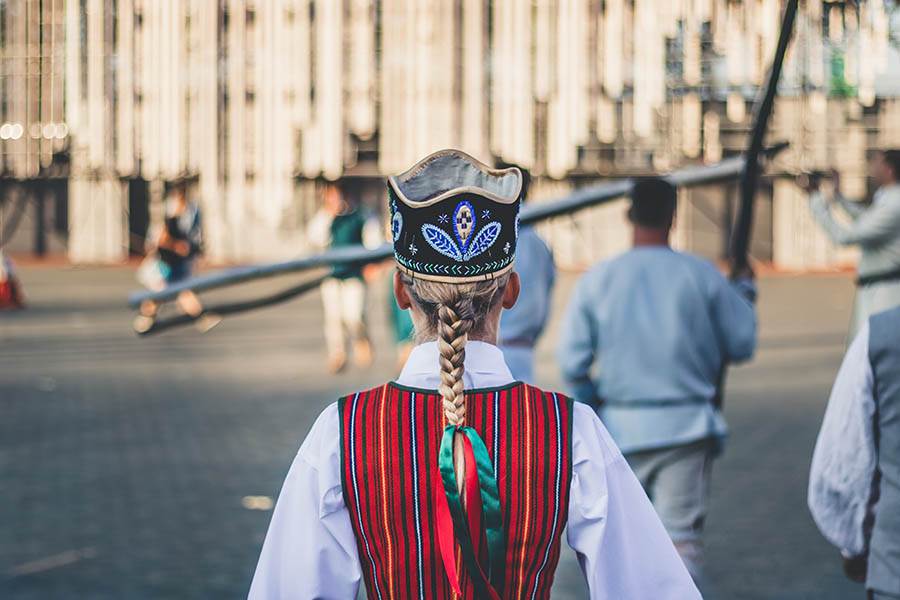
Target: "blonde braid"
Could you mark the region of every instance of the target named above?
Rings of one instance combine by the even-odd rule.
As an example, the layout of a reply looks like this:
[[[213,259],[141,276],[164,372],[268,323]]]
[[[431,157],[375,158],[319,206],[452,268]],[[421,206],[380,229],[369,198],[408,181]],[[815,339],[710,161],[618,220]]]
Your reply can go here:
[[[464,370],[465,350],[468,334],[473,325],[473,318],[463,318],[450,306],[439,304],[438,309],[438,340],[441,383],[439,387],[444,413],[449,423],[459,428],[465,426],[466,408],[463,377]],[[458,431],[454,436],[453,446],[454,468],[456,475],[458,489],[462,491],[465,475],[465,464],[463,434]],[[468,307],[471,311],[471,301]]]
[[[402,275],[401,280],[425,318],[424,322],[416,323],[416,332],[418,340],[437,339],[441,382],[438,390],[442,400],[442,407],[448,423],[457,427],[465,427],[466,407],[463,379],[466,343],[470,334],[483,336],[495,336],[496,332],[488,331],[486,317],[494,308],[499,301],[509,279],[508,275],[482,282],[464,284],[442,283],[419,280]],[[462,491],[465,475],[463,434],[455,433],[453,448],[454,467],[458,488]]]
[[[441,383],[439,390],[443,400],[443,406],[445,414],[449,423],[459,427],[465,426],[465,406],[463,377],[465,353],[465,346],[468,334],[472,327],[473,323],[472,319],[462,319],[452,307],[441,304],[438,309],[438,342]]]

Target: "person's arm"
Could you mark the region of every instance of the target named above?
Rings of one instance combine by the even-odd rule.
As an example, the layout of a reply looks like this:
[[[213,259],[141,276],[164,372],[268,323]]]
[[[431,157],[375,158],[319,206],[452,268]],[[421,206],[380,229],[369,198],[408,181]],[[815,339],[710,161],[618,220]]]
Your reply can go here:
[[[660,600],[684,600],[701,599],[700,595],[645,492],[597,416],[589,407],[576,404],[573,422],[572,474],[567,535],[568,543],[576,553],[588,584],[591,600],[649,599]]]
[[[307,225],[307,237],[310,245],[313,249],[320,250],[327,249],[331,241],[331,227],[334,217],[324,209],[320,209],[312,218]]]
[[[840,172],[836,169],[831,169],[830,176],[833,188],[832,197],[835,202],[854,220],[858,218],[865,212],[866,208],[861,203],[848,200],[843,194],[841,190],[841,177]],[[818,188],[818,184],[814,187]]]
[[[837,222],[834,218],[823,195],[818,190],[810,194],[810,206],[813,216],[833,243],[841,245],[849,245],[858,244],[866,246],[877,246],[897,235],[898,228],[900,228],[900,208],[888,206],[880,207],[877,203],[868,208],[853,223],[845,224]]]
[[[848,200],[840,191],[835,191],[833,198],[850,217],[854,220],[856,220],[866,212],[866,207],[860,202]]]
[[[191,255],[200,254],[203,252],[203,242],[202,215],[199,205],[195,204],[193,205],[194,215],[191,224],[190,230],[188,234],[188,240],[190,244],[189,252]]]
[[[594,317],[591,313],[591,305],[587,299],[589,283],[588,278],[593,272],[581,278],[578,283],[564,315],[557,356],[562,376],[572,395],[578,401],[594,406],[597,402],[595,386],[591,378],[591,369],[595,358],[598,336]]]
[[[349,514],[343,500],[340,475],[340,432],[337,405],[331,405],[322,413],[298,452],[280,493],[248,595],[249,600],[326,598],[333,599],[356,598],[361,575],[357,550]]]
[[[756,289],[755,283],[751,277],[745,276],[730,280],[726,279],[712,267],[709,275],[711,279],[711,311],[717,335],[727,362],[741,362],[751,358],[755,350],[757,338],[757,323],[755,307]]]
[[[873,376],[868,356],[869,328],[866,322],[852,343],[845,356],[832,389],[813,455],[808,492],[808,505],[813,518],[824,537],[841,551],[845,558],[866,554],[867,543],[864,522],[868,513],[871,487],[876,467],[876,452],[874,440],[874,415],[876,406],[873,394]]]

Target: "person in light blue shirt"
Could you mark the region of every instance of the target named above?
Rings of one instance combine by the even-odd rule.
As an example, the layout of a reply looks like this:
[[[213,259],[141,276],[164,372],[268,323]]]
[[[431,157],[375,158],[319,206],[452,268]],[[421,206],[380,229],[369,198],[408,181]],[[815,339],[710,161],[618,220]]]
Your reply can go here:
[[[716,400],[725,364],[751,359],[756,345],[755,287],[751,270],[728,282],[710,262],[676,251],[669,246],[669,235],[674,221],[677,192],[672,185],[658,177],[639,180],[633,188],[629,219],[634,226],[633,249],[591,268],[578,282],[565,315],[558,351],[562,374],[577,400],[592,404],[640,479],[695,580],[702,585],[702,556],[701,535],[706,511],[711,462],[727,429]]]
[[[523,283],[523,290],[513,308],[502,313],[499,333],[501,350],[513,376],[516,380],[534,384],[534,348],[545,327],[550,310],[552,293],[556,273],[552,253],[546,244],[532,227],[521,227],[516,247],[517,254],[515,270]]]

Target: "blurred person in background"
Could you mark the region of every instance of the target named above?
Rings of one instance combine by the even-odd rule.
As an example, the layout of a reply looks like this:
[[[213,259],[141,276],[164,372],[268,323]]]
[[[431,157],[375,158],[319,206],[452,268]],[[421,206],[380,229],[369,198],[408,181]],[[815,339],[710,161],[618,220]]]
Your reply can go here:
[[[166,208],[164,223],[153,250],[139,268],[138,278],[146,287],[156,290],[186,280],[192,276],[197,257],[202,253],[202,229],[200,208],[197,202],[189,200],[184,185],[175,185]],[[221,317],[213,313],[206,312],[198,296],[192,290],[186,290],[178,294],[176,301],[183,312],[195,318],[197,329],[206,332],[221,321]],[[134,330],[139,333],[146,333],[153,327],[159,308],[159,303],[147,300],[141,304],[139,313],[134,322]]]
[[[389,320],[393,333],[396,351],[397,365],[397,370],[401,369],[406,362],[414,345],[414,325],[409,311],[401,308],[394,297],[393,290],[394,269],[389,269],[390,276],[389,281],[390,288],[387,298],[389,305]]]
[[[534,383],[534,348],[545,327],[550,311],[552,295],[556,272],[552,252],[532,226],[521,226],[517,243],[517,259],[514,268],[522,282],[522,291],[515,305],[501,314],[499,341],[506,362],[514,378],[527,383]],[[530,182],[530,172],[519,167],[523,177],[523,204],[527,199]],[[509,163],[500,163],[497,168],[507,168],[517,166]]]
[[[363,267],[356,265],[337,265],[333,269],[330,277],[322,283],[321,288],[324,312],[324,329],[327,352],[327,367],[332,374],[343,370],[347,363],[347,338],[349,334],[356,366],[367,368],[373,361],[372,348],[367,329],[365,315],[367,286]],[[378,221],[358,206],[352,206],[346,201],[340,188],[335,183],[327,183],[324,189],[323,204],[307,225],[307,237],[312,248],[322,251],[328,249],[362,245],[375,248],[381,243],[382,238]]]
[[[594,406],[647,492],[688,569],[703,592],[708,590],[702,571],[702,534],[707,513],[712,460],[721,448],[727,428],[717,401],[724,364],[750,359],[756,345],[755,285],[749,269],[734,281],[728,281],[712,263],[671,249],[669,239],[675,216],[677,192],[671,184],[660,178],[648,178],[635,182],[628,216],[633,226],[633,249],[593,267],[579,280],[564,317],[558,353],[562,375],[576,399]],[[591,372],[599,366],[597,377]]]
[[[846,575],[854,581],[865,583],[870,599],[885,600],[900,600],[900,307],[871,316],[863,325],[848,349],[835,381],[815,448],[810,473],[808,505],[818,527],[827,540],[841,551]]]
[[[840,178],[837,171],[832,171],[833,191],[829,202],[821,191],[817,177],[804,177],[800,183],[809,192],[811,213],[833,243],[840,245],[858,245],[861,251],[858,269],[858,286],[850,332],[854,335],[872,314],[900,305],[900,149],[888,149],[877,153],[870,162],[870,175],[878,187],[868,208],[858,202],[848,201],[841,193]],[[839,205],[852,218],[849,223],[838,222],[832,211],[833,204]]]
[[[11,259],[0,249],[0,310],[7,309],[20,309],[25,308],[21,285],[16,275]]]

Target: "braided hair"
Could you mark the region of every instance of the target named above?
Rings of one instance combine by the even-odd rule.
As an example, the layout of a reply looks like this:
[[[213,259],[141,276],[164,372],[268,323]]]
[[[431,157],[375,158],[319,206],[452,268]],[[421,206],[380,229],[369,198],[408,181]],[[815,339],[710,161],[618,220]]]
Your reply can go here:
[[[424,323],[416,323],[416,337],[418,342],[436,339],[438,345],[441,382],[438,390],[441,398],[444,413],[449,424],[459,427],[465,426],[466,408],[463,379],[466,342],[470,336],[487,339],[495,338],[497,333],[489,328],[496,327],[496,321],[486,318],[496,307],[502,297],[510,276],[506,273],[494,279],[472,283],[450,283],[426,281],[401,274],[401,281],[424,316]],[[458,433],[454,436],[453,456],[457,483],[461,490],[465,475],[462,434]]]

